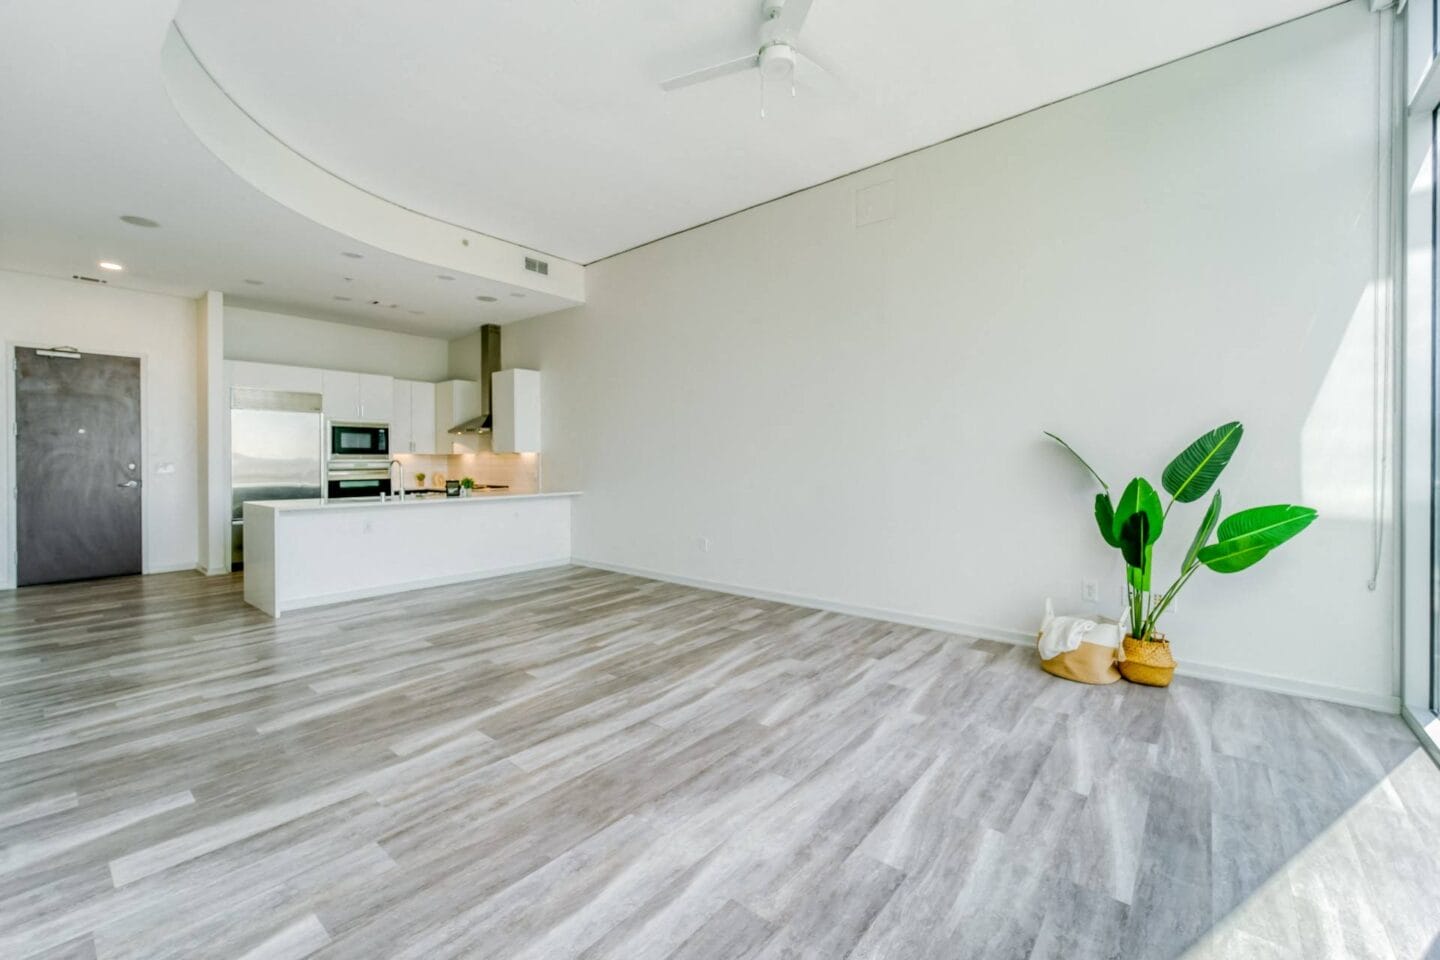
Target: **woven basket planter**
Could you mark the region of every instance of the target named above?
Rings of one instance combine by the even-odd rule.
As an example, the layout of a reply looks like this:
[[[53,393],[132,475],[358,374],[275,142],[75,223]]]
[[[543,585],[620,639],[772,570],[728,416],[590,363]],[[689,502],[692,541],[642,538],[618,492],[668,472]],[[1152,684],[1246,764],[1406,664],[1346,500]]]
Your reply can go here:
[[[1175,668],[1175,664],[1168,641],[1163,639],[1143,641],[1127,635],[1123,641],[1125,659],[1118,664],[1121,675],[1130,682],[1163,688],[1171,684]]]

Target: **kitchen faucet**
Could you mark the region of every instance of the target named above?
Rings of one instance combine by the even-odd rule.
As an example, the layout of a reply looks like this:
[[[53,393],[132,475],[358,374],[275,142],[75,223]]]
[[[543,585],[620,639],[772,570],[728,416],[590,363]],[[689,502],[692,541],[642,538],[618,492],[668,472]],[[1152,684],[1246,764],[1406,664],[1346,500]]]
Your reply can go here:
[[[391,480],[391,476],[392,468],[397,465],[400,467],[399,476],[399,491],[398,496],[401,501],[405,499],[404,476],[404,464],[396,459],[391,459],[387,468],[387,481]],[[392,491],[392,497],[396,496]]]

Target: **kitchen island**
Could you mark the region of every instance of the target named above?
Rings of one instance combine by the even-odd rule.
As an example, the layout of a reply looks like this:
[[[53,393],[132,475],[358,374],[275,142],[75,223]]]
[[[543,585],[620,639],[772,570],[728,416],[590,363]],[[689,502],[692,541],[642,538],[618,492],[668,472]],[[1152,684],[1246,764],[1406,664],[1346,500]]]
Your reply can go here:
[[[298,609],[562,565],[570,560],[571,502],[578,493],[492,494],[458,497],[392,499],[387,502],[343,500],[292,500],[247,502],[244,506],[244,600],[274,617]]]

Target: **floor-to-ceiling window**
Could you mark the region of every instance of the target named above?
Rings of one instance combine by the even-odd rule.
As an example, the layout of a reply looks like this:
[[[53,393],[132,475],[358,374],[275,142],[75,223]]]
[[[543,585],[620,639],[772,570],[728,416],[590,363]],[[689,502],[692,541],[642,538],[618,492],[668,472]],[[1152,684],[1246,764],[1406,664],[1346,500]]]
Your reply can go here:
[[[1401,577],[1399,638],[1401,707],[1406,719],[1432,751],[1440,759],[1440,592],[1440,511],[1436,507],[1440,481],[1440,363],[1440,324],[1436,324],[1440,268],[1437,258],[1437,192],[1436,147],[1440,133],[1440,65],[1437,61],[1440,0],[1411,1],[1392,22],[1396,27],[1393,45],[1380,47],[1380,93],[1390,93],[1398,107],[1390,130],[1393,186],[1388,192],[1395,202],[1394,252],[1397,269],[1391,271],[1399,351],[1399,513]],[[1387,91],[1383,64],[1387,53],[1391,57],[1390,83]]]
[[[1436,144],[1440,144],[1440,105],[1430,110],[1430,249],[1430,268],[1427,275],[1430,280],[1430,420],[1430,654],[1427,661],[1430,666],[1430,714],[1440,714],[1440,526],[1440,498],[1436,495],[1440,490],[1440,416],[1440,364],[1440,325],[1435,321],[1440,314],[1440,249],[1435,244],[1440,232],[1440,168],[1435,162]],[[1431,29],[1431,63],[1436,52],[1438,35]],[[1435,14],[1440,0],[1436,0],[1436,6],[1431,7],[1431,20],[1436,20]]]

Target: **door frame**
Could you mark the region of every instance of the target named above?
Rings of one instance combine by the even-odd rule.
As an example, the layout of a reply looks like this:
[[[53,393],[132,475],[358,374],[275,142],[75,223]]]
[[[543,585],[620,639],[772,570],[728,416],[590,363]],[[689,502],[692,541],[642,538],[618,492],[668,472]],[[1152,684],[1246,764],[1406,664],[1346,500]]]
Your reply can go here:
[[[55,349],[55,342],[39,342],[28,340],[6,340],[5,345],[2,382],[5,426],[4,441],[9,489],[3,492],[8,499],[5,556],[0,568],[5,575],[0,589],[16,589],[18,574],[18,540],[17,521],[18,491],[16,431],[17,413],[15,405],[17,349]],[[149,555],[150,493],[151,479],[149,465],[151,418],[148,375],[148,354],[121,350],[91,349],[79,344],[64,344],[73,347],[83,355],[92,354],[138,360],[140,365],[141,445],[139,465],[141,481],[141,539],[142,575],[152,573]]]

